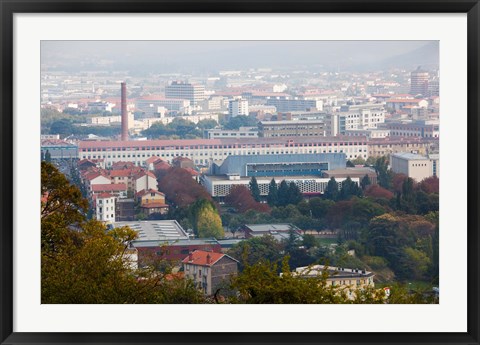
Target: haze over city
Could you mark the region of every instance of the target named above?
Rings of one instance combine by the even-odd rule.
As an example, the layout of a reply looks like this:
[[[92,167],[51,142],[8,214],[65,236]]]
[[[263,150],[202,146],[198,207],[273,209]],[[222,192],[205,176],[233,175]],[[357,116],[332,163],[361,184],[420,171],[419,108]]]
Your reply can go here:
[[[192,72],[202,73],[234,68],[315,68],[321,71],[363,71],[395,67],[400,68],[410,68],[416,65],[432,66],[438,64],[438,51],[439,43],[435,41],[180,41],[43,41],[41,52],[42,64],[55,69],[67,69],[72,71],[104,69],[109,70],[128,70],[141,73]]]
[[[53,303],[189,303],[268,304],[373,303],[378,304],[439,303],[440,70],[438,41],[43,41],[41,51],[41,92],[40,96],[42,181],[42,304]]]

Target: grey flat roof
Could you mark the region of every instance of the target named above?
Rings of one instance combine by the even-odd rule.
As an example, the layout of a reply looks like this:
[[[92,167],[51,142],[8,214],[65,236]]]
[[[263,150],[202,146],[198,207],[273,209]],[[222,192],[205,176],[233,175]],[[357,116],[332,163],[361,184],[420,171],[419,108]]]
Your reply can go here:
[[[428,158],[424,156],[416,154],[405,152],[401,153],[398,153],[392,154],[392,156],[397,157],[404,159],[411,160],[428,160]]]
[[[203,239],[184,239],[169,241],[145,240],[136,240],[131,242],[134,247],[155,247],[164,245],[173,246],[178,246],[201,245],[207,245],[211,244],[214,245],[219,244],[219,241],[214,238],[207,238]]]
[[[257,182],[264,181],[268,181],[268,184],[274,178],[277,184],[284,180],[288,181],[297,180],[324,180],[328,181],[328,179],[320,176],[312,175],[306,175],[302,176],[268,176],[270,177],[256,176]],[[228,181],[229,179],[227,175],[206,175],[210,181]],[[252,177],[240,177],[235,180],[231,180],[232,182],[240,180],[241,181],[250,181]]]
[[[295,230],[299,230],[297,227],[292,224],[282,223],[284,224],[245,224],[245,226],[249,228],[251,231],[256,232],[281,231],[289,231],[290,229]]]
[[[129,226],[133,230],[137,232],[139,236],[137,240],[140,241],[171,241],[184,239],[188,239],[188,236],[184,230],[176,220],[160,220],[156,221],[130,221],[118,222],[114,223],[114,228],[125,226]]]
[[[375,173],[375,171],[373,168],[365,167],[354,167],[350,168],[338,169],[328,170],[324,171],[324,173],[333,174],[339,174],[358,173]]]

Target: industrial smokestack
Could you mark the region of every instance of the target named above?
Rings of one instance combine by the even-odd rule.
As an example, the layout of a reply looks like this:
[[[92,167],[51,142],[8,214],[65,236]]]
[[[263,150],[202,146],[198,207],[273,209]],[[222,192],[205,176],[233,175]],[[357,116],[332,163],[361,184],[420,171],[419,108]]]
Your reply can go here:
[[[126,83],[122,81],[121,86],[121,128],[122,126],[121,139],[123,141],[127,141],[128,139],[128,121],[127,104],[126,87]]]

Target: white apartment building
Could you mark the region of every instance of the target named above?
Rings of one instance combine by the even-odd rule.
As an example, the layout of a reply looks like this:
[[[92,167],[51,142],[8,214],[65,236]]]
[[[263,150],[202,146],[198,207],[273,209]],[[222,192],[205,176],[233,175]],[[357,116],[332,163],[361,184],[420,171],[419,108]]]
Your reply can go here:
[[[439,126],[439,120],[416,120],[418,121],[398,122],[392,122],[384,125],[386,128],[390,130],[392,136],[407,137],[437,138],[439,138],[440,131]]]
[[[391,155],[390,163],[392,171],[403,174],[419,182],[426,178],[433,176],[439,177],[439,154],[432,154],[427,157],[416,154],[408,153],[397,153]]]
[[[284,179],[289,185],[292,181],[297,186],[302,194],[313,196],[323,194],[327,187],[330,178],[325,178],[317,176],[287,176],[283,177],[279,176],[273,177],[256,177],[261,196],[267,196],[268,194],[270,181],[274,178],[278,186]],[[237,175],[230,176],[220,175],[221,176],[203,175],[201,181],[201,183],[213,198],[222,201],[228,195],[232,187],[241,185],[248,188],[252,177],[241,177]],[[340,190],[343,184],[342,183],[347,178],[335,178]],[[358,185],[360,182],[360,178],[356,177],[350,179]]]
[[[182,99],[189,100],[192,106],[194,106],[205,99],[205,88],[203,85],[190,83],[179,81],[174,81],[165,87],[165,97],[172,99]]]
[[[248,100],[242,99],[235,99],[229,101],[228,110],[228,114],[230,118],[242,115],[248,116],[249,115],[249,111]]]
[[[170,163],[174,158],[179,156],[189,158],[197,164],[206,165],[213,161],[221,162],[229,155],[252,155],[269,154],[274,155],[304,153],[345,153],[347,159],[354,159],[358,157],[368,158],[368,143],[365,137],[290,137],[288,138],[208,139],[174,140],[159,140],[129,141],[125,142],[119,141],[80,141],[78,145],[79,159],[103,159],[107,167],[111,166],[113,162],[122,161],[132,162],[139,166],[144,166],[147,159],[153,156],[157,156]]]
[[[120,115],[118,116],[104,116],[92,117],[90,123],[93,125],[106,125],[117,124],[121,123],[121,117]],[[128,113],[128,127],[132,129],[134,122],[134,116],[132,113]]]
[[[115,202],[116,196],[106,193],[102,193],[97,195],[96,194],[95,205],[95,216],[97,220],[107,223],[115,223]]]
[[[382,129],[376,128],[378,129],[368,129],[350,130],[346,130],[344,134],[344,135],[349,136],[364,136],[368,138],[372,138],[374,139],[381,138],[385,138],[390,136],[390,130],[388,129]]]
[[[331,113],[326,115],[327,133],[328,135],[335,136],[339,134],[345,134],[346,131],[351,130],[372,129],[376,129],[378,125],[385,122],[385,109],[380,105],[366,107],[354,106],[349,107],[348,111],[342,111],[347,108],[342,107],[340,112]]]
[[[208,139],[227,138],[258,138],[258,127],[241,127],[237,130],[210,129],[206,131],[206,136]]]
[[[163,98],[159,97],[147,97],[136,100],[135,104],[137,111],[140,111],[148,115],[152,116],[158,112],[158,108],[162,107],[167,109],[170,111],[174,111],[181,112],[187,114],[191,114],[190,100],[186,99]]]

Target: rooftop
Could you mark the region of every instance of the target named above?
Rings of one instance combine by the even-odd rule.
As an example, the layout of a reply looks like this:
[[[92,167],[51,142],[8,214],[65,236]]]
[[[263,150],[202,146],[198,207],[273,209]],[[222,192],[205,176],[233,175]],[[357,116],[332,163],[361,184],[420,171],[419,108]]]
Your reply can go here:
[[[245,224],[245,226],[253,232],[268,232],[272,231],[277,232],[289,232],[290,230],[299,231],[297,227],[292,224]]]
[[[108,191],[112,191],[110,192],[117,191],[125,191],[127,190],[127,186],[124,184],[95,184],[97,185],[92,185],[92,190],[93,192]]]
[[[186,263],[195,265],[204,266],[212,266],[218,261],[225,256],[226,256],[233,260],[239,262],[226,254],[204,251],[196,250],[184,259],[181,263]]]
[[[206,245],[217,245],[220,243],[214,238],[204,238],[202,239],[180,239],[172,241],[172,240],[168,241],[148,240],[140,240],[138,239],[132,242],[132,245],[137,248],[156,247],[164,245],[171,246],[183,246]]]
[[[188,236],[185,231],[176,220],[160,220],[156,221],[132,221],[118,222],[114,223],[114,227],[118,227],[127,226],[138,233],[137,241],[157,241],[157,246],[159,241],[172,241],[184,239],[188,239]]]
[[[405,152],[401,152],[403,153],[396,153],[391,155],[391,156],[396,157],[403,159],[410,160],[427,160],[428,158],[424,156],[416,154]]]
[[[356,268],[354,269],[350,268],[336,267],[330,267],[322,265],[315,265],[313,266],[299,267],[293,272],[297,275],[305,277],[312,277],[320,275],[323,271],[327,270],[329,278],[336,278],[334,279],[343,278],[352,278],[369,277],[374,276],[375,273],[364,270]]]

